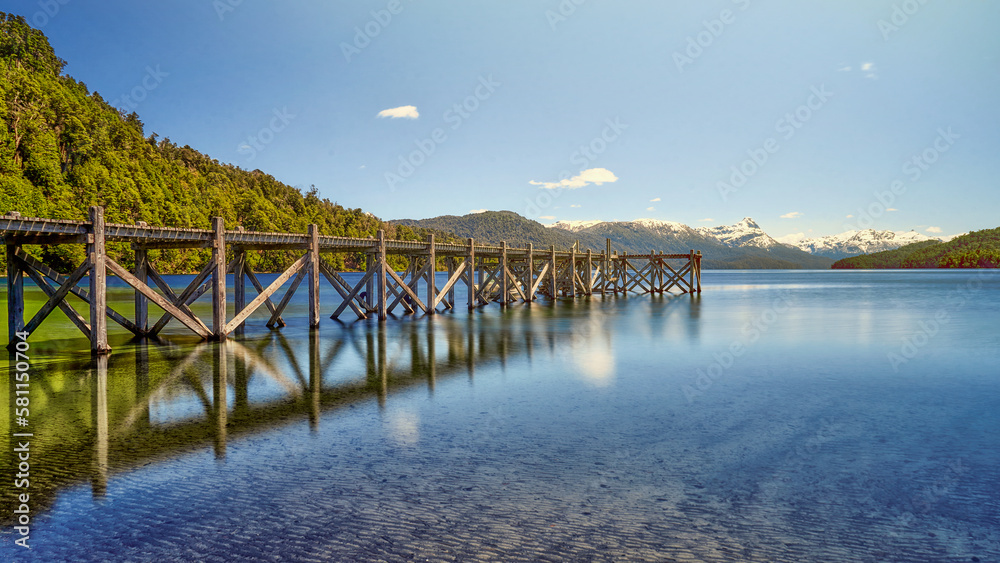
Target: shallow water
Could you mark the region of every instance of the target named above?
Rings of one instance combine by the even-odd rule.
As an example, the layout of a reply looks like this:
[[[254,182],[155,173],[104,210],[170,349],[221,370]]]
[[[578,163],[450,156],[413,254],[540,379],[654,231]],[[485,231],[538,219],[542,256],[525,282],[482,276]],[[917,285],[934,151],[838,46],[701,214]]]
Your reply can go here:
[[[224,344],[200,344],[174,321],[160,343],[136,343],[120,332],[110,339],[114,350],[108,362],[90,360],[86,342],[56,313],[32,337],[32,455],[30,552],[12,544],[13,464],[2,457],[3,526],[0,559],[35,561],[423,560],[440,561],[1000,561],[1000,275],[996,272],[705,271],[702,296],[628,296],[465,310],[439,315],[346,323],[324,320],[318,331],[306,330],[305,292],[293,299],[283,330],[267,330],[261,312],[250,319],[244,336]],[[3,387],[2,430],[12,434],[13,382]],[[122,313],[130,307],[130,294],[120,290],[112,300]],[[324,312],[339,301],[324,289]],[[207,301],[195,311],[209,317]]]

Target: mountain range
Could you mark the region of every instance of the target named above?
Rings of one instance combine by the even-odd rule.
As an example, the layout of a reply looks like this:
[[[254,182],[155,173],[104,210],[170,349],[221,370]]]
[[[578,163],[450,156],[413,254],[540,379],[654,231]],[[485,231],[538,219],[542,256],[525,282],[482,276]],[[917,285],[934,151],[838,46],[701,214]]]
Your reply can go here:
[[[508,211],[488,211],[460,216],[446,216],[420,220],[405,219],[392,222],[397,224],[449,232],[461,237],[473,237],[484,242],[495,243],[505,239],[509,244],[566,247],[579,242],[582,248],[603,249],[607,238],[613,239],[613,249],[631,253],[647,252],[652,249],[682,254],[692,249],[701,250],[706,256],[705,268],[828,268],[834,260],[855,255],[894,249],[911,243],[937,239],[915,232],[878,231],[873,229],[845,232],[837,235],[781,242],[768,234],[749,216],[733,225],[695,228],[681,223],[654,219],[639,219],[631,221],[560,221],[547,226]]]
[[[554,245],[558,248],[566,248],[578,243],[583,250],[590,248],[597,252],[604,250],[606,239],[611,238],[614,251],[633,253],[647,253],[652,250],[674,253],[687,253],[692,249],[701,251],[705,257],[704,268],[720,268],[828,269],[834,260],[827,257],[816,256],[792,246],[780,244],[761,230],[753,220],[748,218],[732,226],[713,229],[696,229],[680,223],[648,219],[624,222],[558,223],[549,227],[509,211],[488,211],[460,216],[444,216],[421,220],[403,219],[390,222],[397,225],[452,233],[463,238],[471,237],[486,243],[499,243],[502,239],[515,246],[534,244],[537,248]]]

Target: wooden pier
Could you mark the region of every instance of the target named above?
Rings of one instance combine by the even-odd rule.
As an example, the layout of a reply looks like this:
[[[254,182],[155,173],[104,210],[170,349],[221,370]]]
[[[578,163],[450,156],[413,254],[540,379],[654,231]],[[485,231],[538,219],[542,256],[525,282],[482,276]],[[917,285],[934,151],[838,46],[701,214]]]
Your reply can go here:
[[[465,244],[435,242],[433,234],[425,242],[386,240],[382,230],[375,239],[320,236],[314,224],[303,234],[224,230],[222,217],[213,218],[211,230],[105,223],[103,207],[90,207],[88,222],[21,217],[14,211],[0,218],[0,230],[6,249],[9,346],[17,341],[19,332],[31,333],[58,307],[90,341],[95,354],[108,354],[107,318],[138,336],[155,336],[173,318],[204,339],[222,340],[243,328],[247,318],[262,306],[270,311],[267,327],[284,326],[282,313],[303,280],[308,284],[309,327],[318,327],[321,315],[320,284],[324,278],[342,298],[330,317],[336,319],[349,310],[361,320],[373,315],[383,321],[399,306],[408,314],[420,311],[427,314],[455,308],[455,286],[461,283],[466,287],[468,309],[496,302],[502,307],[518,302],[532,303],[541,294],[551,299],[599,294],[664,293],[676,289],[682,293],[701,293],[701,253],[693,250],[686,254],[619,254],[612,251],[610,238],[601,253],[573,248],[567,250],[525,248],[478,244],[470,237]],[[180,294],[172,290],[147,256],[150,249],[211,248],[211,259]],[[23,245],[85,244],[87,258],[70,275],[62,275],[24,252]],[[265,288],[245,260],[247,250],[301,250],[303,254]],[[322,253],[363,253],[367,256],[364,277],[353,286],[323,260]],[[134,320],[107,307],[107,275],[116,275],[135,290]],[[24,279],[26,274],[49,298],[26,324],[24,320]],[[106,255],[106,242],[130,242],[135,253],[135,264],[131,272]],[[209,324],[191,312],[190,304],[211,291],[213,311]],[[389,255],[407,256],[409,267],[400,275],[387,264]],[[89,318],[78,313],[66,299],[71,292],[89,305]],[[438,289],[434,276],[438,259],[442,258],[448,273],[448,281]],[[227,318],[227,274],[233,274],[234,317]],[[151,325],[148,314],[149,301],[165,312]],[[276,304],[271,298],[288,283],[288,287]],[[257,293],[248,303],[247,282]],[[77,286],[87,276],[89,289]]]

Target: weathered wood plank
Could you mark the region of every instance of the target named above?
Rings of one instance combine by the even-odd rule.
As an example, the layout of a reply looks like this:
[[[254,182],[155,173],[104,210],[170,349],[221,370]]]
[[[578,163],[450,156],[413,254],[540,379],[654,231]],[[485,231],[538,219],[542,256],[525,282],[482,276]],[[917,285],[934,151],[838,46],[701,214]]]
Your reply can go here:
[[[372,267],[351,291],[331,317],[332,318],[338,318],[341,313],[347,308],[351,301],[355,299],[362,287],[367,287],[368,283],[374,276],[376,272]]]
[[[75,310],[65,299],[59,299],[55,301],[57,306],[64,312],[69,319],[89,340],[93,341],[91,326],[82,315]],[[22,261],[19,265],[23,272],[27,274],[46,295],[50,300],[56,294],[56,290],[45,280],[45,278]],[[108,349],[101,353],[107,353]]]
[[[320,270],[334,288],[348,304],[353,311],[357,314],[359,319],[363,319],[368,318],[366,314],[353,300],[347,300],[350,293],[350,285],[338,274],[329,267],[324,261],[320,260],[319,264]],[[358,301],[363,305],[365,303]]]
[[[387,272],[389,269],[387,262],[385,234],[383,230],[379,229],[377,233],[378,251],[376,268],[377,272],[376,276],[377,294],[378,320],[384,322],[387,318]]]
[[[107,270],[106,266],[107,262],[105,243],[104,207],[91,206],[89,210],[89,218],[91,229],[92,242],[87,245],[88,260],[91,265],[91,272],[89,277],[90,287],[90,326],[91,352],[99,355],[111,352],[107,337],[107,322],[106,317],[107,299],[106,282]]]
[[[204,329],[204,325],[194,317],[188,314],[136,278],[129,272],[108,257],[106,263],[107,268],[136,290],[143,292],[153,303],[176,318],[195,333],[204,338],[208,338],[213,335]]]
[[[85,260],[60,286],[49,298],[42,307],[23,328],[24,331],[31,333],[45,320],[50,313],[56,309],[61,301],[63,301],[73,287],[86,275],[90,268],[90,264]],[[30,267],[22,262],[22,266],[28,272]]]
[[[410,297],[417,306],[426,313],[429,309],[427,307],[412,288],[405,284],[395,271],[390,268],[386,271],[392,279],[398,284],[400,290]]]
[[[258,293],[262,293],[264,290],[263,286],[252,269],[244,261],[244,272]],[[276,307],[272,300],[269,299],[265,300],[265,305],[272,314],[275,312]],[[280,327],[286,326],[286,324],[279,314],[275,322]]]
[[[436,253],[435,238],[434,233],[427,235],[428,253],[428,263],[429,267],[427,272],[426,279],[427,286],[426,291],[426,302],[431,306],[425,311],[429,314],[435,314],[437,302],[436,297],[436,282],[435,277],[437,265],[436,262]]]
[[[180,296],[176,295],[152,264],[147,264],[147,276],[163,293],[166,299],[187,315],[207,332],[211,331],[204,322],[193,313],[189,306],[199,296],[194,296],[200,284],[211,275],[213,267],[211,261],[186,287]],[[147,332],[151,335],[157,335],[172,317],[170,313],[165,311],[155,325]]]
[[[17,250],[17,255],[20,260],[43,276],[60,285],[64,284],[67,278],[32,257],[21,250]],[[139,335],[142,334],[137,325],[122,315],[115,311],[110,306],[106,306],[106,316],[134,334]],[[90,306],[90,295],[88,291],[84,290],[78,286],[70,287],[70,292],[78,297]]]
[[[455,270],[449,278],[448,282],[442,287],[441,291],[437,296],[434,303],[435,307],[441,302],[445,295],[447,295],[451,293],[455,284],[460,280],[467,269],[468,263],[467,265],[468,260],[463,260],[461,264],[456,268],[452,268]]]
[[[318,226],[311,223],[308,227],[308,234],[310,243],[308,252],[309,284],[308,289],[309,299],[308,303],[309,311],[309,324],[310,328],[315,328],[319,326],[320,320],[320,277],[321,273],[319,267],[320,252]]]
[[[263,292],[259,294],[245,307],[236,313],[233,319],[228,322],[224,328],[224,334],[221,336],[226,336],[231,333],[241,324],[287,281],[292,276],[304,269],[308,270],[314,263],[309,253],[301,257],[289,268],[275,279]]]
[[[24,305],[23,274],[15,256],[21,247],[15,244],[6,244],[7,299],[8,325],[8,347],[16,344],[19,340],[17,333],[24,330]]]
[[[211,259],[213,266],[212,281],[213,279],[212,292],[213,313],[212,320],[212,337],[222,340],[227,336],[225,332],[227,311],[226,306],[226,279],[224,218],[220,217],[213,217],[212,222],[213,237]]]
[[[277,306],[265,326],[271,327],[287,306],[298,287],[307,274],[307,268],[298,269],[298,272],[292,283],[286,291],[282,299]]]
[[[246,253],[244,248],[238,246],[233,248],[235,256],[233,263],[234,293],[234,307],[236,311],[242,311],[246,306],[246,288],[245,265],[245,259]],[[236,330],[242,331],[246,323],[240,323]]]
[[[144,334],[148,329],[148,299],[140,292],[136,291],[134,294],[134,312],[135,324],[139,334]],[[147,283],[146,268],[148,257],[146,248],[138,244],[134,244],[135,263],[134,272],[135,277],[144,283]]]

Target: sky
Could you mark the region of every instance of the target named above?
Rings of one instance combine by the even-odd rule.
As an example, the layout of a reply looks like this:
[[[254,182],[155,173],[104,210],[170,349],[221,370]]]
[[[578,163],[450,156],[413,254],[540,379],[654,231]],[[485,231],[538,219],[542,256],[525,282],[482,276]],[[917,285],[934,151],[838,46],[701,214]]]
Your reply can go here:
[[[0,10],[19,14],[46,33],[69,74],[119,108],[138,113],[146,130],[248,170],[260,169],[283,182],[386,219],[423,218],[481,210],[511,210],[540,222],[653,218],[700,226],[730,225],[749,215],[774,237],[813,237],[870,227],[940,236],[1000,226],[1000,33],[1000,3],[979,0],[956,3],[933,0],[845,0],[834,2],[739,0],[690,1],[518,0],[464,2],[423,0],[323,1],[174,0],[170,2],[52,0],[3,2]]]

